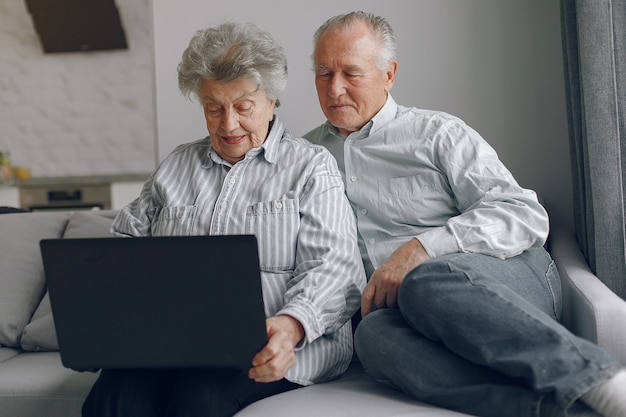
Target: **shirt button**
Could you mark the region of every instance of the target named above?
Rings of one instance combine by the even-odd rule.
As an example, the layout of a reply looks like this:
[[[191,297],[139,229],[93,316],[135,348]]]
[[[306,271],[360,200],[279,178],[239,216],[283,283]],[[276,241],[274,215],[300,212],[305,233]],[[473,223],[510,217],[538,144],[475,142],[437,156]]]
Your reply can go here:
[[[369,243],[372,244],[376,243],[375,242],[375,240],[376,239],[373,238],[369,239]]]
[[[236,181],[234,181],[236,180],[231,178],[229,181],[229,184],[233,185],[234,184],[235,184]]]
[[[355,141],[354,139],[350,139],[348,143],[351,145],[352,145],[356,142]]]
[[[362,209],[361,212],[361,214],[366,215],[368,213],[367,209]]]
[[[227,203],[226,202],[222,202],[220,206],[220,207],[222,210],[226,209],[227,205]]]
[[[275,204],[275,208],[278,209],[282,209],[283,206],[282,203],[278,202]]]
[[[350,179],[351,182],[355,182],[357,181],[357,177],[355,176],[351,176]]]

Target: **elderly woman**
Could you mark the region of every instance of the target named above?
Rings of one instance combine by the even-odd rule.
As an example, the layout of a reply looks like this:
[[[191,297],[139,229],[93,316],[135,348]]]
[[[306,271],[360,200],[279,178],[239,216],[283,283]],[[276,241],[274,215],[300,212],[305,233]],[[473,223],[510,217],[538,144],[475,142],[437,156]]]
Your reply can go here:
[[[344,194],[342,179],[333,157],[322,148],[290,135],[273,112],[286,85],[287,67],[284,51],[268,34],[251,24],[227,23],[195,33],[179,65],[179,87],[184,94],[196,96],[202,105],[209,136],[198,141],[180,145],[163,161],[144,186],[139,197],[122,210],[113,223],[113,231],[120,235],[135,236],[253,234],[258,238],[268,337],[267,345],[253,358],[247,375],[237,371],[203,369],[131,370],[103,370],[83,406],[83,416],[230,416],[254,401],[295,388],[335,378],[347,368],[352,355],[350,316],[359,308],[360,293],[365,281],[357,243],[353,214]]]

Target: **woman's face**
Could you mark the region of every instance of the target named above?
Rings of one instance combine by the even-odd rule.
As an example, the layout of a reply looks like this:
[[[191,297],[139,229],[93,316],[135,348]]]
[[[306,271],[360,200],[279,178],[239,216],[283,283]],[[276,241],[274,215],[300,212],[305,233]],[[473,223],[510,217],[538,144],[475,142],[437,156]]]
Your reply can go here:
[[[213,148],[225,160],[233,164],[243,159],[248,151],[263,144],[267,136],[276,100],[269,99],[264,90],[258,88],[256,82],[248,78],[241,78],[227,82],[208,80],[203,80],[200,89],[200,95],[205,117]]]

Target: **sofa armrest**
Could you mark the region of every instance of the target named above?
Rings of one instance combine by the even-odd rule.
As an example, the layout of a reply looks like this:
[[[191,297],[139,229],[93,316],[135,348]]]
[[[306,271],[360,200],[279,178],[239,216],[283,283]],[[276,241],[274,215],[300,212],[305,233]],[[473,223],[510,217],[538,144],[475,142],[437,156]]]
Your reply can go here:
[[[565,228],[557,228],[551,232],[550,252],[555,261],[561,278],[563,295],[563,309],[562,322],[571,332],[598,345],[626,366],[626,306],[626,302],[614,293],[591,272],[577,243],[573,231]]]

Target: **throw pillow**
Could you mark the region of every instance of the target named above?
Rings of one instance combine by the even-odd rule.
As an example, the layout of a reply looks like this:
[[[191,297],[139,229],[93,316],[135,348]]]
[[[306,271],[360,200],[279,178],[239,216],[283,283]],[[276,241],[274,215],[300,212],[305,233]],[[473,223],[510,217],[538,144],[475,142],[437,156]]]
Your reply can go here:
[[[79,211],[74,213],[69,220],[65,231],[62,238],[81,238],[104,237],[113,237],[110,231],[110,228],[117,213],[117,211]]]
[[[22,349],[26,351],[41,351],[58,350],[58,343],[51,310],[49,296],[47,291],[30,322],[24,329],[21,341]],[[110,232],[110,227],[117,212],[111,211],[91,212],[85,211],[73,213],[68,222],[62,238],[114,237]]]
[[[24,328],[30,320],[45,291],[45,280],[39,245],[41,239],[57,238],[61,237],[69,217],[68,213],[24,213],[4,214],[0,216],[0,345],[10,347],[20,347],[20,339]]]
[[[51,309],[48,293],[46,292],[35,312],[30,322],[25,326],[21,340],[21,346],[24,351],[55,351],[59,349]]]

